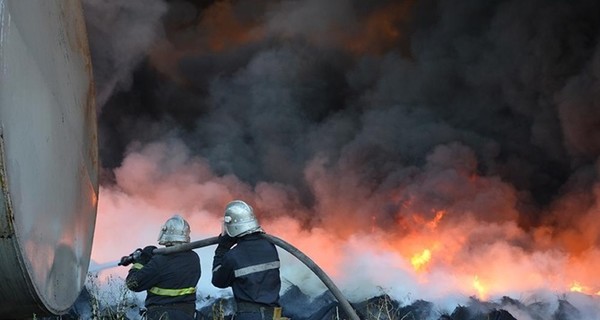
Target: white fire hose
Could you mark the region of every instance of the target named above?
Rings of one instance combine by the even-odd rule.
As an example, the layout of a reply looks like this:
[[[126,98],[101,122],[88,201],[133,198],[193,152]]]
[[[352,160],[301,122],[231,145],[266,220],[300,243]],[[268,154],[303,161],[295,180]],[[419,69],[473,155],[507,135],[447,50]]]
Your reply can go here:
[[[274,244],[287,251],[306,265],[326,286],[338,301],[342,309],[351,320],[360,320],[354,309],[351,306],[334,283],[325,273],[322,269],[307,256],[290,244],[283,240],[274,236],[262,233],[261,235]],[[154,249],[153,253],[158,254],[167,254],[199,248],[219,243],[218,242],[218,236],[213,237],[184,244],[168,247]]]

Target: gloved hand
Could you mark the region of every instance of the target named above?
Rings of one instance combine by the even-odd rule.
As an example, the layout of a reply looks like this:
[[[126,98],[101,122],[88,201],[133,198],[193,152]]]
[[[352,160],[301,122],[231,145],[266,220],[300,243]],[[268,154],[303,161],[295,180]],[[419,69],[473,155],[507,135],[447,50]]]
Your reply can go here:
[[[133,257],[130,255],[126,256],[123,256],[118,264],[120,266],[127,266],[133,263]]]
[[[225,233],[221,233],[218,237],[218,244],[214,254],[217,256],[221,256],[225,254],[231,247],[237,243],[237,238],[233,237],[231,237],[227,234]]]
[[[139,248],[127,256],[123,256],[118,264],[120,266],[127,266],[131,264],[132,263],[136,262],[136,260],[140,255],[142,251],[143,250]]]
[[[154,254],[153,255],[153,250],[157,248],[156,246],[147,246],[142,250],[140,250],[140,254],[136,257],[136,262],[141,264],[144,265],[148,263],[150,261]]]
[[[223,233],[219,235],[218,240],[218,246],[223,248],[225,249],[229,249],[234,245],[237,243],[238,238],[236,237],[232,237],[225,233]]]

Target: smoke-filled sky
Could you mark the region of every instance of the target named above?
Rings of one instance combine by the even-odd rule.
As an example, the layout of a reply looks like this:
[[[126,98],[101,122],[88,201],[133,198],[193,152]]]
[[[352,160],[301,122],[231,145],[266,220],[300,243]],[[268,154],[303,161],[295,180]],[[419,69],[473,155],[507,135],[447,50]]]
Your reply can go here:
[[[118,1],[83,0],[96,82],[102,176],[93,259],[99,262],[114,260],[139,246],[155,242],[161,223],[177,211],[190,221],[194,239],[218,235],[223,207],[233,199],[243,199],[253,206],[265,230],[297,246],[322,266],[351,300],[385,291],[397,297],[440,298],[456,293],[484,297],[546,289],[555,292],[575,290],[596,294],[600,289],[596,268],[600,263],[600,18],[600,2],[593,0],[488,0],[400,0],[392,1],[330,0],[274,1],[138,0]],[[287,271],[281,270],[287,278],[300,277],[298,272]],[[203,278],[209,281],[210,269],[203,267]]]

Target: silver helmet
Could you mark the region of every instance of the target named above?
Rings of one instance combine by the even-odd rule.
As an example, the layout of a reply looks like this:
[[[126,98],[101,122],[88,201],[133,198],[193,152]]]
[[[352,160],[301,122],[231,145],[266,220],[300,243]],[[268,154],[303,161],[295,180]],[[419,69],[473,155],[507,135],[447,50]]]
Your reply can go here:
[[[254,213],[252,207],[243,201],[239,200],[235,200],[226,205],[224,219],[224,228],[227,234],[232,237],[240,237],[251,233],[262,232],[262,230]]]
[[[171,245],[190,242],[190,227],[187,221],[177,214],[166,221],[164,225],[163,225],[159,234],[158,241],[160,245],[170,246]]]

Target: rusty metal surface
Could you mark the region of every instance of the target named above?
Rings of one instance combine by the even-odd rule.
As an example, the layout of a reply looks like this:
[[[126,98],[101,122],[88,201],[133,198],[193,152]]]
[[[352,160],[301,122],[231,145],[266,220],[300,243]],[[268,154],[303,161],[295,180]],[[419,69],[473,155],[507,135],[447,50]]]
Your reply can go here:
[[[95,222],[98,192],[98,166],[96,116],[92,71],[81,4],[78,0],[0,0],[0,319],[31,318],[33,314],[62,314],[70,308],[83,287],[89,265]]]

